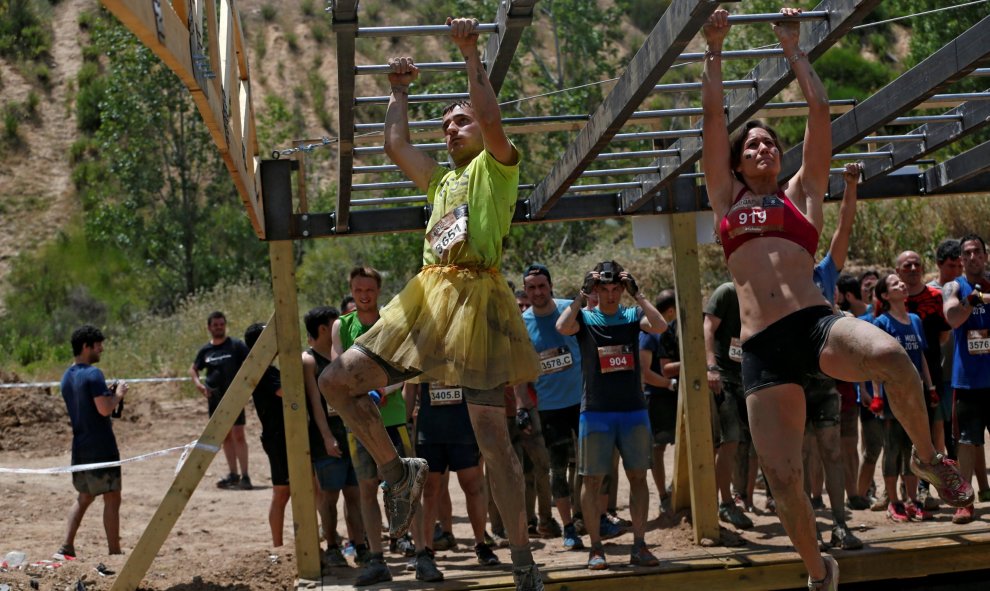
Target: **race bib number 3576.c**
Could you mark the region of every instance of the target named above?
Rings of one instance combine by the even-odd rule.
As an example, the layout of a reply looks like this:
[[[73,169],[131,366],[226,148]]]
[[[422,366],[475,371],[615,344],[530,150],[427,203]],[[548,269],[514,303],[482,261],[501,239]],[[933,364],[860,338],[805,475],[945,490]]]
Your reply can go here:
[[[442,260],[446,260],[453,246],[467,240],[468,232],[468,204],[462,204],[442,217],[427,234],[427,238],[434,253]]]

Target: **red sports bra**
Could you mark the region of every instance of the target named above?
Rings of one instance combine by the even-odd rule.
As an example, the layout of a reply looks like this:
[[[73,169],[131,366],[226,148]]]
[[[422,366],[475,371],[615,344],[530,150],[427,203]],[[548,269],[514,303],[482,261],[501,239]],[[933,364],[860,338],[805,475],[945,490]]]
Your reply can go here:
[[[743,199],[743,195],[749,190],[745,187],[736,195],[732,205],[719,224],[719,240],[727,260],[736,249],[749,240],[762,236],[779,237],[789,240],[803,247],[814,257],[818,248],[819,234],[815,228],[786,196],[782,190],[778,190],[776,194],[759,196],[752,194]]]

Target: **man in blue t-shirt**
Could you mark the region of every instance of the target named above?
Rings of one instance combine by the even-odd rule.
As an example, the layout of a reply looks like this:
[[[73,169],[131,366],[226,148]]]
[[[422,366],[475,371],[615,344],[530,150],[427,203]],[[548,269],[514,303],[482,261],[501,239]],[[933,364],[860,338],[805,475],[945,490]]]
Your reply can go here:
[[[579,471],[584,478],[584,487],[581,498],[586,527],[592,544],[588,564],[588,569],[597,570],[608,568],[600,533],[600,522],[592,517],[603,513],[598,494],[603,478],[611,471],[613,450],[618,447],[630,485],[630,511],[634,537],[630,560],[632,565],[655,566],[659,561],[646,547],[644,537],[649,501],[646,472],[651,466],[652,437],[647,408],[640,381],[639,330],[655,333],[666,331],[667,325],[660,313],[640,291],[635,279],[615,261],[604,261],[587,274],[579,296],[561,312],[556,324],[557,330],[564,335],[576,335],[581,355],[584,382],[579,429]],[[599,305],[591,310],[582,310],[587,292],[598,294]],[[638,307],[629,308],[619,305],[624,290],[637,301]]]
[[[531,306],[522,315],[531,340],[540,358],[540,374],[534,385],[537,395],[537,407],[545,444],[549,452],[551,493],[563,525],[563,545],[566,550],[577,550],[585,548],[573,522],[571,499],[572,483],[567,474],[569,459],[576,456],[574,446],[579,430],[580,405],[583,383],[579,346],[576,337],[563,335],[556,330],[556,323],[562,312],[573,301],[554,298],[550,272],[543,264],[532,264],[523,273],[523,285]]]
[[[73,434],[71,462],[73,466],[119,461],[120,457],[111,422],[111,415],[123,400],[127,390],[127,384],[107,385],[102,372],[93,365],[99,362],[103,349],[104,336],[99,329],[90,325],[84,325],[73,332],[70,338],[75,362],[64,374],[61,383],[61,391],[72,426]],[[73,471],[73,485],[79,494],[69,514],[65,539],[57,554],[69,558],[75,558],[74,539],[84,515],[97,496],[103,496],[104,504],[103,520],[110,554],[121,554],[119,531],[119,514],[122,487],[121,470],[119,466]]]
[[[943,286],[944,316],[953,330],[954,349],[952,383],[955,393],[955,422],[958,431],[957,450],[960,469],[964,482],[969,483],[973,477],[976,452],[984,443],[984,433],[990,425],[990,335],[990,298],[982,292],[990,286],[987,275],[987,252],[984,240],[976,234],[969,234],[960,238],[964,274]],[[953,518],[953,523],[962,524],[972,522],[975,514],[974,505],[958,508]]]

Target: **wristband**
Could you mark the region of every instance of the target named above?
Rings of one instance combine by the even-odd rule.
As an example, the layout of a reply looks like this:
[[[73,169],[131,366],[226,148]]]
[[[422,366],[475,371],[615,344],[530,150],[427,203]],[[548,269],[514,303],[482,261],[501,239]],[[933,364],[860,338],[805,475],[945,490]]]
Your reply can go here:
[[[715,364],[711,364],[713,365],[707,365],[706,369],[709,371],[715,372],[719,372],[721,371],[719,366]]]

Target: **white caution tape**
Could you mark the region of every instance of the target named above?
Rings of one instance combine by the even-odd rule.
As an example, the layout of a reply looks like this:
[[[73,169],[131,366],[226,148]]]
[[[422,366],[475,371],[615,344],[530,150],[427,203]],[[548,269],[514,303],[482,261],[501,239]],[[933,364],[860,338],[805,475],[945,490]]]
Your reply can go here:
[[[126,379],[122,378],[117,380],[128,384],[141,383],[163,383],[170,382],[191,381],[191,377],[173,377],[171,378],[140,378]],[[60,387],[61,382],[31,382],[29,383],[8,383],[0,384],[0,389],[29,388]],[[107,379],[108,384],[113,380]]]
[[[182,452],[176,472],[181,466],[189,450],[195,448],[215,454],[220,450],[219,446],[204,444],[197,440],[185,445],[152,452],[138,456],[116,461],[37,469],[27,468],[10,468],[0,467],[0,473],[25,474],[60,474],[115,467],[128,463],[147,460],[152,458],[164,456],[181,450]]]

